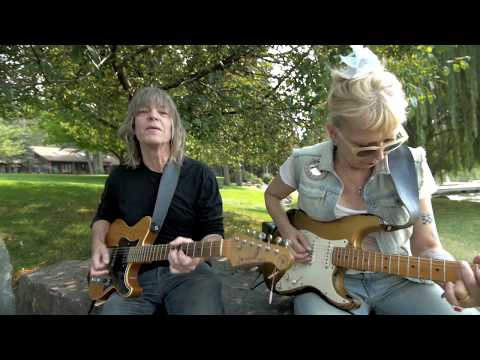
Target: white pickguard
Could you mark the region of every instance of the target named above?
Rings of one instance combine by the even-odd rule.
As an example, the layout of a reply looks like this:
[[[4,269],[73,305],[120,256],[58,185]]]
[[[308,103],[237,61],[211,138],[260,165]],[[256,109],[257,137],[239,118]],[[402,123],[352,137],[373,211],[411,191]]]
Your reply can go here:
[[[301,230],[312,246],[312,261],[309,263],[295,263],[282,277],[275,286],[276,291],[282,293],[305,287],[311,287],[315,288],[332,301],[339,304],[347,304],[351,302],[338,294],[334,286],[334,272],[336,267],[332,262],[332,254],[334,247],[345,247],[349,244],[347,240],[332,240],[324,239],[307,230]]]

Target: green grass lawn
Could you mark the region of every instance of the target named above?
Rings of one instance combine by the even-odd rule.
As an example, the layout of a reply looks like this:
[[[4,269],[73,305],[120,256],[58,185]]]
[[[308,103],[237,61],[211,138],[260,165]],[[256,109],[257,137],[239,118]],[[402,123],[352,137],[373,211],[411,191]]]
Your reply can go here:
[[[30,268],[47,264],[51,264],[64,259],[84,259],[88,257],[89,251],[89,225],[99,200],[105,180],[105,176],[101,177],[54,175],[20,175],[1,174],[0,179],[0,235],[4,240],[10,253],[15,271],[23,267]]]
[[[480,254],[480,203],[476,202],[462,201],[456,201],[440,198],[433,199],[433,204],[438,231],[444,247],[452,253],[457,259],[471,261],[474,255]]]
[[[66,259],[87,259],[90,254],[90,222],[98,204],[106,177],[101,176],[37,175],[29,174],[0,174],[0,236],[6,243],[10,253],[14,270],[47,265]],[[444,199],[434,199],[434,205],[439,232],[445,247],[459,259],[471,260],[474,254],[480,253],[480,241],[477,230],[480,226],[480,203],[451,201]],[[260,230],[261,221],[271,220],[265,209],[262,190],[252,187],[225,186],[220,189],[224,204],[226,237],[252,229]]]

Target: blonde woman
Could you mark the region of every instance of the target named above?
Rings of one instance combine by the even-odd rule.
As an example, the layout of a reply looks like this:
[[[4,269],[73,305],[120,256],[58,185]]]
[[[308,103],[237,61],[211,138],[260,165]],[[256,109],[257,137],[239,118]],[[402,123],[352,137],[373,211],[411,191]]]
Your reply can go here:
[[[406,99],[401,84],[393,74],[385,70],[378,58],[367,47],[353,46],[353,54],[342,58],[343,67],[332,72],[333,80],[328,99],[329,121],[326,126],[330,140],[315,145],[295,150],[280,168],[279,175],[273,179],[265,193],[266,208],[277,225],[283,238],[289,239],[296,261],[307,263],[310,259],[310,245],[301,232],[292,226],[279,202],[295,190],[299,192],[298,207],[314,220],[331,221],[345,216],[368,213],[376,215],[391,224],[406,224],[409,215],[402,207],[392,181],[386,156],[405,142],[408,137],[402,125],[406,120]],[[389,274],[348,270],[344,278],[346,290],[361,303],[360,307],[350,312],[336,308],[314,292],[306,292],[294,298],[294,314],[368,314],[373,310],[377,314],[460,314],[442,297],[443,291],[440,286],[431,282],[420,282]],[[452,256],[442,246],[436,228],[430,196],[436,191],[436,185],[426,160],[425,151],[420,148],[410,148],[414,159],[418,179],[421,217],[412,227],[392,232],[371,234],[363,243],[364,249],[391,254],[411,255],[452,260]],[[472,313],[477,311],[471,310],[462,313]],[[461,298],[465,294],[456,294]]]
[[[92,262],[89,274],[94,277],[108,274],[107,265],[110,259],[105,243],[105,237],[114,219],[122,219],[131,227],[145,216],[152,216],[163,171],[169,160],[181,166],[177,187],[163,225],[155,243],[176,245],[206,239],[212,240],[223,237],[223,217],[222,202],[214,173],[205,165],[184,155],[185,131],[174,102],[165,91],[155,88],[145,88],[138,91],[129,103],[127,116],[119,132],[127,144],[128,155],[127,164],[114,169],[107,179],[101,201],[92,223]],[[168,256],[168,261],[159,261],[140,267],[139,282],[144,291],[139,297],[125,298],[114,293],[102,307],[101,314],[150,314],[166,312],[170,314],[222,314],[224,309],[221,297],[221,282],[209,265],[198,258],[193,259],[184,254],[182,250],[172,250]]]

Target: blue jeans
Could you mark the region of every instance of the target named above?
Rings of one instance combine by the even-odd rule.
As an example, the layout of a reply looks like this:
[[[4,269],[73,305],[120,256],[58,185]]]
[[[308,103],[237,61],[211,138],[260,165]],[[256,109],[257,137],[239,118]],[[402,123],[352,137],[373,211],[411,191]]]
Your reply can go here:
[[[480,315],[479,311],[475,309],[464,309],[462,313],[454,311],[452,307],[441,295],[443,291],[441,287],[436,284],[417,283],[398,276],[380,273],[360,273],[362,274],[345,275],[345,287],[349,294],[361,302],[361,306],[355,310],[345,311],[331,305],[318,295],[312,292],[305,293],[294,297],[294,314],[299,315],[367,315],[373,310],[378,314],[401,315]]]
[[[139,277],[139,283],[144,290],[139,297],[131,298],[124,298],[115,292],[101,308],[100,315],[150,315],[164,311],[168,314],[181,315],[207,315],[224,314],[224,308],[221,293],[221,281],[207,263],[201,263],[195,270],[189,273],[171,274],[168,267],[159,267],[140,272]]]

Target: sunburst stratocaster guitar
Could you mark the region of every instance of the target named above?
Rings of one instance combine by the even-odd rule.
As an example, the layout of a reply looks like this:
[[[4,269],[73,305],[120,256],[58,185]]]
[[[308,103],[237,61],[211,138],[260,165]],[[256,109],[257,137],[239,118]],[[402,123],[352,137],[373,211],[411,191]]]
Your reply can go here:
[[[94,300],[105,301],[115,290],[123,297],[135,297],[140,295],[143,290],[140,286],[138,280],[138,273],[142,264],[160,260],[167,260],[171,245],[153,245],[157,234],[150,232],[151,217],[146,216],[130,228],[123,220],[118,219],[113,222],[106,237],[106,244],[110,254],[109,273],[106,277],[90,277],[88,288],[90,297]],[[227,259],[233,267],[269,263],[280,271],[284,271],[293,264],[293,258],[289,250],[285,246],[271,245],[252,238],[247,239],[236,236],[233,238],[208,241],[199,241],[181,245],[183,251],[188,257],[201,258],[222,257]]]
[[[280,272],[274,277],[271,276],[277,271],[266,263],[263,268],[265,280],[268,287],[281,294],[294,294],[307,289],[312,289],[320,293],[331,303],[339,308],[348,309],[356,308],[360,305],[349,295],[344,286],[344,273],[348,269],[394,274],[400,276],[420,279],[431,280],[438,282],[454,281],[459,278],[458,267],[458,262],[410,256],[394,255],[388,255],[377,252],[366,251],[361,249],[363,239],[370,233],[382,231],[393,231],[391,226],[383,224],[381,219],[373,215],[356,215],[342,218],[332,222],[321,222],[313,220],[300,210],[289,213],[290,220],[295,227],[302,231],[311,244],[312,248],[312,260],[308,263],[296,263],[286,271]],[[478,263],[470,266],[478,268]]]

